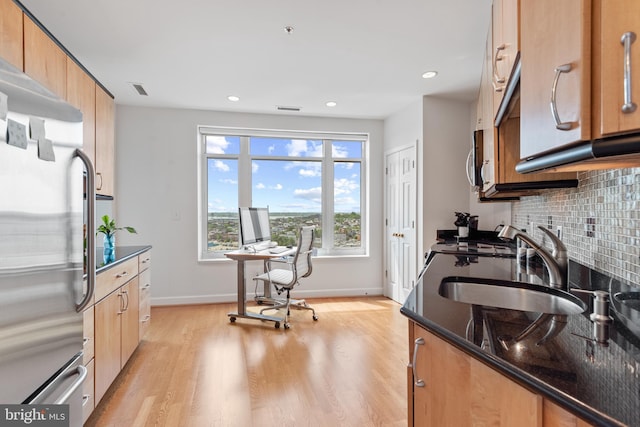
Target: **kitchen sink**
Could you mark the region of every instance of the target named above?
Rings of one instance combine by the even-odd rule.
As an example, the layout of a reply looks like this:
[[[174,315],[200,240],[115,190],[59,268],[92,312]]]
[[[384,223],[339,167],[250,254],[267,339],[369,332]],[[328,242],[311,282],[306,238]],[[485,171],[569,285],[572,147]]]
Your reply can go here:
[[[545,286],[520,282],[464,277],[447,277],[442,280],[439,290],[440,295],[451,300],[464,303],[530,312],[564,315],[581,314],[587,309],[586,304],[577,297],[565,291]]]

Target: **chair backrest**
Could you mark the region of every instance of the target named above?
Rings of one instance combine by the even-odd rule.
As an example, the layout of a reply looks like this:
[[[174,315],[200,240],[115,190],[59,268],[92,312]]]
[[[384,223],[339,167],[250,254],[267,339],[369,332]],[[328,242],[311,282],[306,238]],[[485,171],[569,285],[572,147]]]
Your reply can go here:
[[[298,246],[293,261],[295,268],[297,278],[303,277],[307,277],[311,274],[312,268],[311,260],[312,250],[315,233],[315,226],[304,226],[299,228],[298,239]]]

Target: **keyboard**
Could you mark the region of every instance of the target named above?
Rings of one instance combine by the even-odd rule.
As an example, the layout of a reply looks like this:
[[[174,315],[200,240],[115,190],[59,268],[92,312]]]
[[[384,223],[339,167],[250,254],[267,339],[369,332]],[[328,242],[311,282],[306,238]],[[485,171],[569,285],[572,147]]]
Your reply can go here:
[[[269,251],[272,254],[279,254],[287,251],[291,249],[284,246],[277,246],[279,247],[270,248]]]

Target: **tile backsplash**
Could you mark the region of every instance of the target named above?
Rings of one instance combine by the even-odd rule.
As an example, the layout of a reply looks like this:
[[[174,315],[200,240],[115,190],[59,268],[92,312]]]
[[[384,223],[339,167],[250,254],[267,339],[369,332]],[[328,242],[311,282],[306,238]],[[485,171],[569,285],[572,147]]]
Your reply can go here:
[[[629,283],[640,285],[640,192],[640,168],[619,169],[578,172],[579,186],[573,189],[550,190],[542,195],[522,197],[520,201],[512,203],[512,224],[519,228],[524,228],[538,241],[543,240],[543,233],[537,229],[538,224],[547,227],[557,233],[560,227],[561,238],[567,247],[571,259],[583,265]]]

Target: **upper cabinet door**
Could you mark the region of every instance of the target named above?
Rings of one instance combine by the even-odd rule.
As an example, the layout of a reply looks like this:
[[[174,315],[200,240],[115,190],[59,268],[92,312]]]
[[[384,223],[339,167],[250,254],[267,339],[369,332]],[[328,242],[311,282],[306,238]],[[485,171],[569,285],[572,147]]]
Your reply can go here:
[[[494,0],[492,8],[492,70],[491,68],[494,93],[493,115],[495,116],[500,106],[510,76],[515,62],[515,59],[520,48],[519,33],[519,0]]]
[[[95,166],[95,122],[96,84],[92,77],[88,74],[70,58],[67,58],[67,101],[81,111],[83,115],[83,149]]]
[[[19,69],[23,71],[23,14],[19,7],[11,0],[0,0],[0,56]]]
[[[66,99],[66,77],[67,57],[63,50],[43,31],[30,19],[25,16],[24,21],[24,71],[33,78],[43,84],[61,98]]]
[[[97,193],[101,195],[114,196],[114,190],[115,150],[115,109],[114,100],[100,87],[96,85],[96,104],[95,129],[96,133],[95,137],[96,149],[95,155],[96,189]]]
[[[601,17],[599,25],[601,37],[600,42],[594,44],[598,50],[595,54],[601,57],[600,63],[601,131],[603,135],[629,132],[640,129],[640,62],[640,2],[636,0],[599,1]]]
[[[590,58],[591,0],[521,0],[521,81],[521,158],[526,159],[589,139],[591,134],[591,62]]]

